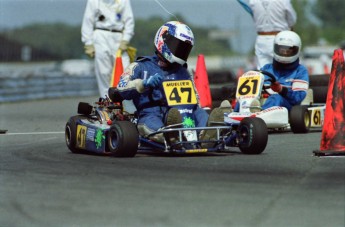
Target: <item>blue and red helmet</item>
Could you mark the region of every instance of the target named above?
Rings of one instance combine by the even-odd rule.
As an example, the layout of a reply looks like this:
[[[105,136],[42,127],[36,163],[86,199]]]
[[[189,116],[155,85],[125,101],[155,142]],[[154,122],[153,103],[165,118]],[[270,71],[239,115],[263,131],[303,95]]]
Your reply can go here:
[[[194,36],[192,30],[186,25],[180,22],[176,21],[170,21],[161,26],[157,32],[154,41],[154,43],[157,53],[167,61],[171,63],[177,63],[183,66],[186,62],[194,44]]]

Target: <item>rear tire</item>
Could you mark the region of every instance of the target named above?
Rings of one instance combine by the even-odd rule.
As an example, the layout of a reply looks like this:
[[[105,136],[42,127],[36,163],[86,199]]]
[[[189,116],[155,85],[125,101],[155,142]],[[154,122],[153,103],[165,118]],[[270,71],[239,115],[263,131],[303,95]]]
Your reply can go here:
[[[83,151],[82,149],[76,148],[76,144],[77,138],[76,139],[77,130],[77,126],[76,124],[78,119],[86,119],[86,117],[78,115],[76,116],[72,116],[68,121],[66,124],[65,129],[65,141],[67,146],[72,153],[82,153]]]
[[[268,134],[267,127],[264,121],[260,118],[244,118],[240,123],[240,124],[237,130],[239,137],[239,147],[242,153],[247,154],[259,154],[263,152],[266,147],[268,139]]]
[[[308,133],[310,128],[311,123],[311,119],[310,114],[308,110],[308,107],[306,106],[296,105],[298,106],[293,106],[289,114],[289,121],[291,129],[293,133]]]
[[[119,157],[133,157],[136,155],[138,148],[139,139],[139,135],[136,126],[132,122],[126,121],[117,121],[110,127],[108,135],[108,146],[109,150],[114,156]]]

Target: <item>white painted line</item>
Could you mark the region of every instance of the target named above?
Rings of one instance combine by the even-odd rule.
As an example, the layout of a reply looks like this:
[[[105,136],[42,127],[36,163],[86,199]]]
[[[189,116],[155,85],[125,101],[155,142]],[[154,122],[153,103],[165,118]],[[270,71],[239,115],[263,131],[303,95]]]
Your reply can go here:
[[[64,131],[62,132],[31,132],[15,133],[8,133],[0,134],[0,136],[3,135],[38,135],[53,134],[61,134],[65,133]]]

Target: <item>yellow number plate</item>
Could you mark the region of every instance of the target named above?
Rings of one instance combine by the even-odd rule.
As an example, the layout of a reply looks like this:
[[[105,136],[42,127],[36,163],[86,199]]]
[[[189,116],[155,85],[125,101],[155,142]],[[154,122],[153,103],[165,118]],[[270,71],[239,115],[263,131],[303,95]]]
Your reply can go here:
[[[196,104],[197,100],[192,81],[188,80],[181,80],[177,81],[167,81],[163,82],[163,86],[166,98],[169,106],[179,105],[192,104]]]
[[[236,93],[236,97],[246,96],[257,97],[260,95],[260,92],[262,84],[262,77],[259,75],[261,74],[254,74],[250,76],[243,76],[239,78],[237,91]]]

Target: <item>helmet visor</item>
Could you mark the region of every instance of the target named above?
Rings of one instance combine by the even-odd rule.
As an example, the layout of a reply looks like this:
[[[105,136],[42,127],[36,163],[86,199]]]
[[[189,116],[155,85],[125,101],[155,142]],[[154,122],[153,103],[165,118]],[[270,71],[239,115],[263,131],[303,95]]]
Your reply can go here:
[[[187,61],[187,59],[191,51],[193,46],[191,42],[189,41],[183,41],[171,35],[167,32],[166,31],[163,35],[164,42],[165,42],[172,54],[178,58],[183,59],[181,60]]]
[[[274,51],[277,55],[285,57],[290,57],[294,56],[298,54],[299,48],[298,46],[288,46],[275,44],[274,47]]]

